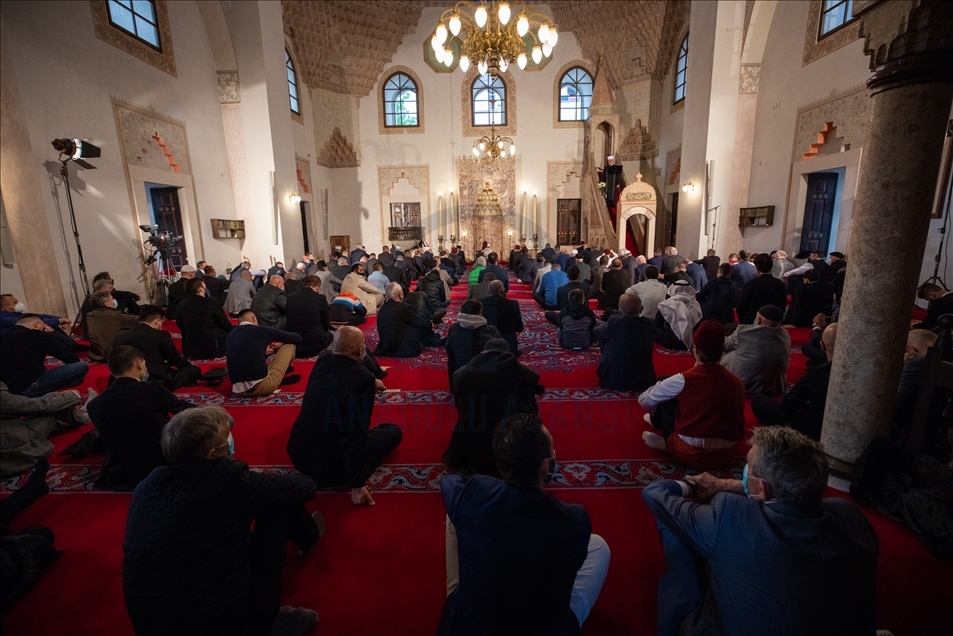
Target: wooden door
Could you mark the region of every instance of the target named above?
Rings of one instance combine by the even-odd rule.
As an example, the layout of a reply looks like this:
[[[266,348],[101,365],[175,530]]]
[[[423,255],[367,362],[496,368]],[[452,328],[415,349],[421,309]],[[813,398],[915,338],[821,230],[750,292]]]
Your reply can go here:
[[[808,192],[802,228],[801,251],[818,251],[825,255],[829,245],[834,209],[838,177],[838,173],[816,173],[808,175]]]
[[[560,245],[577,245],[581,243],[581,199],[557,199],[557,240]]]
[[[331,252],[337,251],[341,252],[345,257],[349,256],[351,249],[349,235],[331,235],[330,240]]]
[[[178,194],[178,187],[163,187],[161,188],[151,188],[150,193],[153,208],[154,222],[160,233],[167,233],[174,237],[184,235],[184,226]],[[183,241],[177,241],[167,249],[165,255],[169,263],[178,270],[186,264],[187,252]]]

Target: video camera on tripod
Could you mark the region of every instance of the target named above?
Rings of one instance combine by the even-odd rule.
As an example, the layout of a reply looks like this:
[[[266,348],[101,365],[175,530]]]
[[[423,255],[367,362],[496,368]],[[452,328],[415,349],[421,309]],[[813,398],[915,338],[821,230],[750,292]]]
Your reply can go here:
[[[174,235],[170,232],[159,232],[158,225],[150,225],[144,224],[139,226],[142,231],[149,234],[144,243],[152,247],[153,252],[145,262],[146,266],[156,262],[160,257],[164,258],[167,256],[166,251],[178,242],[184,240],[184,235]]]

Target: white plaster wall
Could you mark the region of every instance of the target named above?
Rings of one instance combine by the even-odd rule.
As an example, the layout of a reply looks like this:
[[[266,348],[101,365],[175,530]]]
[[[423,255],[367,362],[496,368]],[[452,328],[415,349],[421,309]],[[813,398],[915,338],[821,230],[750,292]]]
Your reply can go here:
[[[238,244],[210,239],[209,218],[234,218],[234,208],[214,63],[201,17],[193,2],[170,2],[168,6],[177,71],[176,78],[96,38],[89,3],[53,1],[2,3],[4,30],[18,78],[34,154],[22,159],[35,164],[42,187],[40,195],[46,204],[55,252],[52,256],[69,303],[76,304],[69,284],[75,268],[75,254],[62,186],[59,182],[57,155],[50,145],[51,139],[67,136],[87,138],[103,148],[103,157],[92,161],[98,169],[70,173],[77,221],[89,273],[109,269],[120,288],[142,291],[136,259],[143,237],[135,222],[121,159],[110,94],[186,123],[201,239],[188,246],[190,262],[203,258],[218,265],[237,262]],[[50,33],[56,33],[55,44],[50,42]]]
[[[754,251],[769,251],[781,248],[785,214],[799,229],[803,218],[803,198],[795,204],[789,196],[797,184],[792,182],[792,160],[798,108],[827,97],[832,93],[862,84],[869,78],[868,59],[863,53],[863,41],[858,40],[806,66],[801,66],[809,7],[809,2],[778,2],[762,58],[748,206],[775,205],[775,224],[769,228],[745,229],[745,247]],[[849,228],[853,191],[841,190],[845,198],[851,199],[850,205],[845,205],[840,220],[840,229]],[[828,156],[810,160],[828,159],[828,167],[847,166],[849,157],[840,163]],[[841,230],[836,243],[843,251],[846,247],[846,238]],[[793,248],[791,234],[782,242],[786,250]]]
[[[0,227],[0,293],[7,294],[12,294],[22,301],[25,297],[21,279],[20,269],[16,262],[15,255],[12,248],[12,238],[9,234],[3,200],[0,195],[0,218],[4,219]]]
[[[382,243],[377,165],[430,165],[430,213],[435,215],[437,192],[458,191],[456,157],[470,156],[475,137],[463,138],[461,123],[461,83],[464,72],[436,73],[423,60],[423,42],[429,38],[442,10],[427,8],[423,12],[415,33],[407,35],[383,73],[393,66],[400,65],[413,69],[423,83],[425,132],[421,134],[379,134],[377,84],[371,94],[360,99],[360,169],[332,169],[332,193],[331,234],[350,234],[352,245],[360,240],[373,249]],[[549,208],[547,161],[582,161],[583,128],[553,129],[554,78],[561,67],[571,61],[583,58],[572,33],[563,32],[547,68],[538,72],[512,70],[517,92],[516,179],[517,201],[522,192],[538,192],[541,212]],[[548,241],[555,236],[555,215],[550,215],[543,233]],[[436,219],[423,218],[422,224],[436,232]]]

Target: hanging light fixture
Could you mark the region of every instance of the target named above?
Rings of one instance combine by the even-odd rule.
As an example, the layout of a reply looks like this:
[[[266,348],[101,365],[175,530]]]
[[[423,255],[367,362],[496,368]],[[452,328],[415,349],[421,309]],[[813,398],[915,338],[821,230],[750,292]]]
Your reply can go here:
[[[492,161],[509,156],[514,156],[516,151],[515,142],[509,137],[497,135],[495,131],[495,122],[491,126],[491,131],[489,135],[485,135],[479,139],[474,143],[472,151],[475,157],[487,161]]]
[[[471,64],[476,64],[481,75],[489,73],[493,79],[515,62],[520,69],[524,69],[530,57],[537,66],[544,57],[549,58],[558,38],[556,29],[549,17],[528,5],[520,3],[514,8],[506,1],[491,0],[474,5],[466,1],[460,2],[443,13],[434,31],[431,41],[437,60],[449,67],[453,64],[453,51],[445,45],[450,35],[462,37],[463,43],[461,47],[460,67],[465,73]],[[522,38],[528,34],[533,38],[528,45]]]

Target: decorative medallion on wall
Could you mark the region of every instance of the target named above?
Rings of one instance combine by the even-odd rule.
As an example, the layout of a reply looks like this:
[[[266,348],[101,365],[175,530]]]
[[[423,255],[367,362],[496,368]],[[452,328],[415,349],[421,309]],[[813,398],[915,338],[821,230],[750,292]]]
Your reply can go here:
[[[476,78],[480,75],[475,66],[471,66],[469,70],[464,75],[461,86],[462,114],[462,136],[467,137],[481,137],[489,130],[491,126],[482,126],[476,127],[472,125],[472,86]],[[517,95],[515,81],[511,73],[508,71],[499,75],[500,80],[505,84],[506,115],[506,126],[496,126],[496,132],[501,135],[515,136],[517,132]]]
[[[869,102],[868,89],[863,84],[839,93],[835,93],[823,100],[809,104],[798,109],[797,123],[792,161],[800,161],[804,156],[812,153],[812,144],[818,144],[818,134],[824,131],[829,122],[837,131],[837,137],[843,139],[843,144],[855,149],[863,146],[866,130]]]
[[[758,93],[761,64],[741,64],[739,75],[739,94],[756,94]]]
[[[811,0],[807,20],[807,27],[802,65],[805,66],[847,45],[859,38],[860,28],[860,21],[855,21],[824,37],[819,39],[823,0]]]
[[[108,12],[107,3],[102,0],[90,0],[95,33],[97,38],[120,49],[173,76],[177,76],[173,50],[171,30],[169,25],[168,12],[165,0],[155,0],[156,24],[161,50],[154,48],[130,34],[111,24]]]
[[[311,183],[310,162],[304,158],[296,157],[296,178],[302,193],[309,194],[311,191]]]
[[[235,104],[240,103],[241,99],[239,77],[238,70],[232,71],[217,71],[217,75],[220,99],[220,103],[225,104]]]
[[[113,107],[123,155],[126,163],[151,168],[191,175],[191,171],[185,124],[147,109],[113,98]]]

